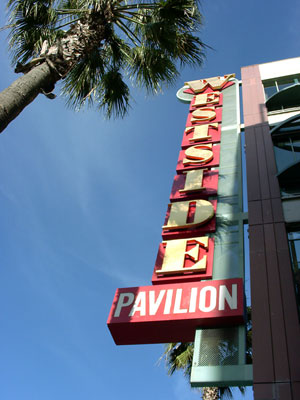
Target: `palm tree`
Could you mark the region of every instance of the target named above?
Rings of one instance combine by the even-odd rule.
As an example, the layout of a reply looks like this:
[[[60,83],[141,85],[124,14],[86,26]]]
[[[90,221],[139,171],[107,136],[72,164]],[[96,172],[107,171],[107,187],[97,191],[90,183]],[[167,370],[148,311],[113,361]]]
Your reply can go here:
[[[189,379],[191,374],[193,360],[194,346],[193,341],[188,343],[170,343],[165,346],[165,350],[161,358],[164,358],[168,369],[168,374],[171,375],[177,370],[182,370],[184,375]],[[203,400],[208,400],[229,399],[233,398],[231,387],[202,387],[202,396]],[[251,306],[248,306],[246,310],[247,314],[246,332],[246,364],[252,364],[252,329]],[[245,387],[239,387],[240,392],[244,394],[245,392]],[[232,356],[230,350],[228,353],[228,357]],[[220,349],[222,349],[222,343],[220,343]]]
[[[189,379],[191,374],[192,365],[194,348],[194,343],[190,342],[191,343],[170,343],[166,345],[164,353],[162,357],[165,358],[165,361],[168,368],[168,374],[171,375],[177,370],[182,370],[184,375]],[[233,398],[232,391],[230,387],[204,387],[201,389],[202,393],[202,400],[216,400],[224,398],[230,399]],[[244,387],[239,387],[242,394],[245,390]]]
[[[144,87],[149,92],[159,92],[164,84],[173,84],[178,76],[178,65],[202,65],[204,46],[195,33],[201,24],[201,15],[197,6],[197,0],[140,0],[136,3],[132,0],[8,0],[9,24],[4,28],[10,29],[9,41],[15,72],[24,74],[0,94],[0,133],[40,92],[50,98],[54,98],[53,90],[57,82],[62,80],[62,92],[67,98],[67,104],[78,110],[84,103],[95,104],[105,112],[108,117],[125,115],[130,105],[130,93],[128,84],[130,80],[134,85]]]

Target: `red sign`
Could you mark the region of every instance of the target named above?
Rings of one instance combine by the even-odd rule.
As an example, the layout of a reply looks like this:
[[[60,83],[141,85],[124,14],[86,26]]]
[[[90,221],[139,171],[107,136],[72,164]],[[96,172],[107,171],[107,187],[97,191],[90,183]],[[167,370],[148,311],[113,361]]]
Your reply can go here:
[[[177,239],[160,243],[156,261],[152,278],[152,284],[187,282],[212,278],[213,257],[214,247],[214,240],[205,236],[204,237],[184,239]]]
[[[193,145],[201,143],[213,143],[220,142],[221,138],[221,123],[209,123],[207,124],[199,125],[195,126],[187,127],[185,129],[183,138],[181,146],[183,150]]]
[[[199,168],[210,168],[219,166],[220,158],[220,145],[204,144],[197,144],[186,149],[180,151],[178,160],[177,165],[176,171],[180,173],[186,171]]]
[[[225,87],[232,84],[228,81],[233,75],[188,82],[190,92],[195,95],[191,103],[176,170],[177,174],[174,179],[167,212],[163,227],[162,236],[164,241],[160,244],[152,278],[153,286],[123,288],[117,289],[107,323],[116,344],[138,344],[194,341],[195,328],[215,327],[243,323],[244,307],[243,282],[241,278],[216,281],[212,280],[213,270],[214,239],[209,235],[216,230],[216,216],[217,200],[212,200],[208,197],[217,195],[219,171],[214,168],[219,166],[221,133],[223,95],[220,91]]]
[[[170,200],[171,202],[189,199],[197,199],[204,198],[204,199],[217,194],[218,182],[218,177],[219,175],[218,170],[209,170],[203,169],[203,176],[197,176],[195,172],[193,175],[196,175],[197,181],[195,180],[196,184],[192,185],[193,184],[188,185],[188,180],[191,174],[179,174],[174,177],[173,185],[171,191]],[[195,171],[198,172],[202,173],[199,171]]]
[[[216,92],[212,92],[198,95],[199,96],[194,96],[190,104],[190,111],[194,110],[198,107],[207,107],[211,106],[218,107],[222,106],[223,102],[223,95],[221,92],[217,91]]]
[[[243,323],[244,318],[243,289],[242,279],[229,279],[231,280],[210,281],[126,288],[117,289],[107,323],[116,344],[140,344],[174,342],[182,341],[186,342],[194,340],[195,328],[200,327],[211,327],[233,325]]]
[[[221,90],[230,86],[234,84],[234,83],[229,81],[230,78],[234,78],[236,74],[229,74],[222,77],[217,77],[206,79],[199,80],[195,81],[186,82],[186,83],[189,87],[190,88],[183,91],[186,93],[194,94],[203,93],[207,93],[216,91]]]
[[[202,107],[194,110],[189,113],[187,118],[186,125],[187,127],[196,125],[201,124],[213,123],[217,122],[221,122],[222,118],[222,107]]]
[[[215,92],[207,92],[193,97],[190,104],[190,111],[192,111],[196,108],[199,107],[203,107],[212,106],[217,107],[222,106],[223,102],[223,95],[222,93],[218,91],[213,91]]]
[[[217,201],[215,200],[208,201],[202,200],[211,205],[212,210],[212,214],[203,214],[201,208],[203,207],[200,200],[192,201],[187,202],[176,202],[169,204],[168,209],[166,214],[165,225],[163,226],[162,237],[165,240],[184,238],[189,238],[203,235],[206,233],[214,232],[216,229],[216,220],[215,213],[217,205]],[[180,213],[184,214],[186,209],[187,211],[185,216],[186,224],[182,225],[175,219],[181,217]],[[171,217],[173,213],[175,217]],[[206,204],[204,204],[205,208]]]

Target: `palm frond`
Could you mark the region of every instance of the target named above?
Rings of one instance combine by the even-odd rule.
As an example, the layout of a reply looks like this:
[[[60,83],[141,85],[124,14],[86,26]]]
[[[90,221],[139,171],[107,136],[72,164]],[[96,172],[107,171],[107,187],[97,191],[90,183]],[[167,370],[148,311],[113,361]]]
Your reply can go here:
[[[158,21],[164,21],[173,25],[175,25],[179,28],[185,31],[194,31],[199,29],[202,23],[201,15],[198,9],[197,4],[194,0],[162,0],[157,3],[157,7],[152,14],[152,18]]]
[[[188,64],[201,66],[205,47],[194,32],[201,24],[201,16],[197,7],[197,0],[140,0],[136,2],[124,0],[8,0],[10,15],[9,25],[11,29],[9,39],[14,63],[26,64],[31,69],[35,63],[30,63],[30,59],[38,59],[44,62],[45,58],[39,58],[43,45],[51,50],[47,53],[48,61],[64,78],[63,93],[67,98],[67,105],[78,109],[86,103],[90,105],[97,103],[100,109],[104,109],[108,117],[119,115],[123,118],[129,107],[129,89],[123,78],[128,76],[134,86],[141,86],[151,93],[157,93],[165,86],[174,84],[179,74],[176,66]]]
[[[16,24],[15,23],[11,23],[13,24],[6,25],[2,27],[0,27],[0,32],[6,30],[6,29],[10,29],[16,26]]]
[[[94,98],[93,94],[95,91],[105,72],[104,59],[98,51],[94,51],[87,54],[70,72],[66,77],[64,81],[64,85],[62,91],[67,100],[67,105],[72,108],[79,110],[86,102],[92,106]]]
[[[181,65],[189,64],[189,65],[198,67],[202,65],[205,55],[204,50],[206,46],[198,37],[196,37],[189,33],[182,34],[177,34],[176,39],[177,47],[176,45],[175,52],[171,55],[175,58],[179,58]]]
[[[121,29],[130,41],[137,47],[140,42],[139,38],[130,30],[122,20],[118,20],[115,22],[117,26]]]
[[[105,51],[107,63],[111,64],[118,67],[119,69],[123,65],[127,64],[130,57],[130,52],[131,50],[129,45],[123,40],[112,32],[103,49]]]
[[[160,50],[144,46],[139,46],[132,49],[129,69],[132,77],[134,78],[137,85],[145,87],[147,91],[156,93],[161,90],[163,84],[168,85],[174,84],[179,74],[174,63]]]
[[[8,5],[11,9],[10,19],[9,21],[13,26],[9,35],[9,44],[12,51],[12,57],[13,63],[19,62],[24,63],[28,61],[31,57],[35,57],[38,55],[44,41],[45,40],[52,44],[62,32],[54,30],[57,18],[57,14],[52,6],[53,1],[50,0],[41,2],[36,0],[10,0]]]
[[[164,358],[168,369],[168,374],[171,375],[178,370],[182,370],[185,376],[189,379],[190,377],[193,359],[194,343],[170,343],[165,345],[165,350],[161,358]],[[226,386],[217,388],[221,399],[225,400],[233,398],[233,393],[231,388]],[[245,387],[238,387],[241,393],[244,394],[245,392]],[[203,391],[207,388],[202,388]]]
[[[165,359],[168,370],[168,374],[171,375],[177,370],[183,370],[185,376],[190,376],[192,364],[193,353],[194,347],[193,343],[170,343],[165,346],[165,350],[163,356]]]
[[[119,116],[123,118],[128,111],[129,107],[129,102],[130,96],[128,87],[124,81],[119,69],[115,67],[111,67],[101,78],[101,82],[96,91],[97,101],[98,99],[99,108],[104,110],[107,118],[110,118]]]
[[[231,387],[227,387],[221,387],[217,388],[219,389],[220,398],[223,400],[229,400],[234,398],[233,396],[233,392]],[[238,388],[241,394],[244,395],[245,393],[246,388],[243,386],[239,386]]]
[[[247,321],[246,328],[247,326],[246,343],[246,363],[248,364],[252,364],[253,361],[252,356],[252,317],[251,315],[252,311],[251,306],[248,306],[246,312],[247,310]]]

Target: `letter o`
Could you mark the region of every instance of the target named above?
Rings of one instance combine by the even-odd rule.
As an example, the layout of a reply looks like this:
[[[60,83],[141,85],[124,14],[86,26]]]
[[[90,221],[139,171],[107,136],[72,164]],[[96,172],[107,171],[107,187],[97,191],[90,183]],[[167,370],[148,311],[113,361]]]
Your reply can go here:
[[[217,300],[217,291],[215,287],[211,286],[206,286],[200,291],[199,306],[199,310],[203,312],[210,312],[216,308]],[[206,304],[207,293],[210,292],[210,303],[207,307]]]

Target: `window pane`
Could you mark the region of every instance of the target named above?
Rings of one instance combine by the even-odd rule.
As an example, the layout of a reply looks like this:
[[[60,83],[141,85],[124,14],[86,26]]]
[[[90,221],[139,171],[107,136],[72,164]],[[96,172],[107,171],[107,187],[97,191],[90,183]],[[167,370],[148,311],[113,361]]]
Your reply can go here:
[[[281,193],[281,197],[284,198],[288,198],[298,196],[300,196],[300,187],[288,186],[284,188],[280,188]]]
[[[277,82],[279,91],[296,83],[295,81],[295,77],[293,76],[289,77],[285,77],[277,79]]]
[[[292,264],[294,278],[295,286],[296,298],[298,306],[299,316],[300,314],[300,232],[290,232],[288,235],[290,248],[290,252]]]
[[[277,91],[277,89],[275,85],[274,86],[266,87],[263,89],[265,90],[265,94],[266,100],[276,93]]]
[[[274,79],[267,80],[263,82],[265,93],[266,100],[276,93],[277,92],[285,88],[295,84],[300,81],[300,74],[295,74],[297,75],[293,75],[282,77],[281,77]]]
[[[278,171],[282,171],[282,170],[290,165],[295,161],[295,157],[294,156],[291,142],[290,142],[288,138],[286,141],[279,141],[275,143],[274,144],[274,150],[276,162],[278,170]]]
[[[291,83],[286,83],[278,84],[278,87],[279,91],[290,86],[294,84],[294,82],[289,82]]]
[[[292,141],[293,143],[293,147],[294,153],[296,160],[300,160],[300,139],[299,137],[295,138],[293,137]]]
[[[297,240],[293,240],[293,244],[295,252],[294,263],[295,265],[299,266],[300,260],[300,241],[298,238]],[[299,267],[298,268],[299,270]]]
[[[291,240],[300,239],[300,232],[294,231],[296,232],[289,232],[288,235],[289,240]]]

